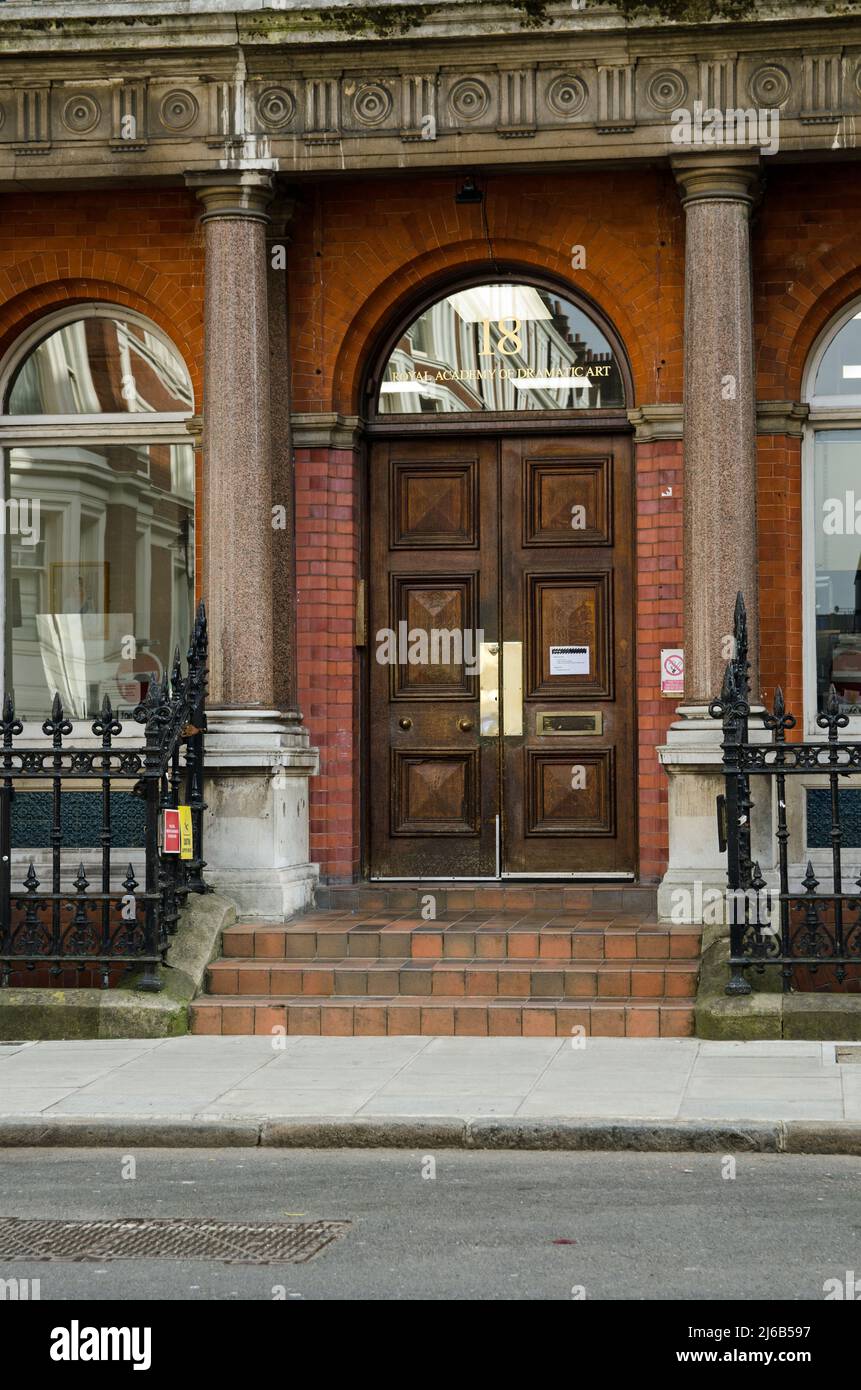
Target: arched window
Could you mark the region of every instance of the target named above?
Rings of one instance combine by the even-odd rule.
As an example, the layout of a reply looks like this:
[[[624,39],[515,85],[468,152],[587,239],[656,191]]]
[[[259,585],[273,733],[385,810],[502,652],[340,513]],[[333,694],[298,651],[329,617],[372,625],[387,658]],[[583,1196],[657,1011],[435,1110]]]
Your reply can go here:
[[[843,711],[861,723],[861,304],[856,303],[823,333],[808,363],[806,397],[810,408],[808,435],[805,445],[805,487],[806,679],[805,702],[808,733],[815,732],[814,718],[831,685],[835,686]]]
[[[70,717],[93,718],[107,693],[116,711],[128,711],[170,664],[175,646],[187,648],[194,597],[194,452],[185,423],[195,409],[188,370],[174,347],[150,321],[114,305],[79,306],[39,322],[0,363],[0,443],[3,449],[2,591],[4,617],[3,686],[14,690],[18,714],[25,718],[44,718],[58,690]]]
[[[381,379],[378,408],[380,414],[443,414],[463,412],[622,408],[625,404],[625,389],[618,354],[602,330],[584,311],[557,294],[522,283],[488,283],[461,290],[433,303],[404,331],[389,357]]]

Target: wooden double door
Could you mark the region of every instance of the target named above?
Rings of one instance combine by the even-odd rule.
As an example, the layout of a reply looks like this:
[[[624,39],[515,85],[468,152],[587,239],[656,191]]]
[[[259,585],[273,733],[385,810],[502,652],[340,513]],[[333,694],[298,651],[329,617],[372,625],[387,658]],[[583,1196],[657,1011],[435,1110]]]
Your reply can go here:
[[[370,459],[370,574],[368,595],[370,871],[373,878],[633,875],[636,839],[632,449],[628,436],[511,437],[375,442]]]

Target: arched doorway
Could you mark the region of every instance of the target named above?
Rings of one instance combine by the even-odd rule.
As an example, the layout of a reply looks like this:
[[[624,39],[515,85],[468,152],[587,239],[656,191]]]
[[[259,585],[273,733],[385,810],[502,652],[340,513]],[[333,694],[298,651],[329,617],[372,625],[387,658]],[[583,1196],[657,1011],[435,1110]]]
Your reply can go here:
[[[369,424],[368,779],[371,878],[633,877],[636,869],[635,706],[632,453],[626,407],[631,404],[630,377],[621,344],[596,313],[549,285],[500,278],[466,285],[427,304],[388,340],[373,380],[374,414]]]

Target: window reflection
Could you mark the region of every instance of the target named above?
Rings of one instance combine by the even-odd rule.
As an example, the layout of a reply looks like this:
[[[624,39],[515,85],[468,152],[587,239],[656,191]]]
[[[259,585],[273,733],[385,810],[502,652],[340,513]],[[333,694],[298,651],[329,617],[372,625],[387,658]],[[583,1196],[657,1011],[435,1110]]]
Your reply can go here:
[[[479,286],[453,294],[430,307],[404,333],[385,367],[378,406],[382,414],[596,408],[624,406],[624,392],[620,370],[608,340],[583,312],[558,296],[530,286],[501,283]]]
[[[817,705],[820,709],[831,684],[835,685],[844,713],[861,714],[861,430],[819,430],[815,436],[815,568]]]
[[[817,397],[857,395],[861,392],[861,313],[858,313],[837,333],[823,356],[816,376],[815,393]]]
[[[164,413],[189,412],[194,408],[190,384],[183,361],[163,336],[132,321],[98,316],[92,316],[64,326],[46,337],[20,367],[9,393],[7,411],[9,415],[134,413]]]
[[[11,499],[18,504],[16,534],[10,534],[12,671],[17,708],[22,717],[44,717],[57,690],[70,716],[93,718],[107,693],[115,709],[131,709],[145,693],[150,679],[163,677],[178,643],[183,656],[188,645],[193,599],[193,451],[189,444],[137,444],[21,446],[9,451]]]
[[[107,694],[115,710],[126,714],[144,697],[152,679],[161,679],[170,669],[175,648],[187,650],[194,602],[194,454],[181,418],[194,410],[188,370],[170,342],[152,325],[131,316],[92,312],[47,334],[18,367],[7,392],[5,417],[15,417],[15,444],[5,451],[5,569],[7,581],[6,656],[19,715],[44,720],[58,691],[70,717],[93,719]],[[59,425],[56,416],[72,417]]]

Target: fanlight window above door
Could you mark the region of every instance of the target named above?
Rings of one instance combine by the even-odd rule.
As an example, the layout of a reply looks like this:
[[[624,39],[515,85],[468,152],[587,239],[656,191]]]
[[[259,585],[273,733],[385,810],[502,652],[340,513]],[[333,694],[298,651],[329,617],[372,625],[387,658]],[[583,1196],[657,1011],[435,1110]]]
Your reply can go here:
[[[387,362],[380,387],[379,412],[386,415],[502,411],[596,409],[625,406],[625,392],[618,358],[606,336],[582,310],[553,292],[515,283],[492,283],[457,291],[429,307],[403,333]]]

